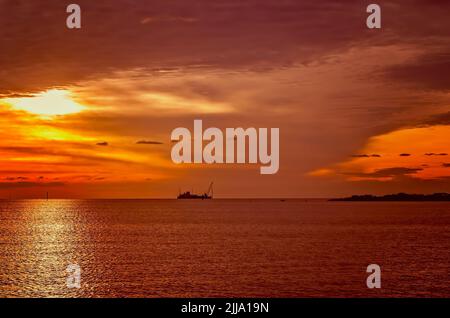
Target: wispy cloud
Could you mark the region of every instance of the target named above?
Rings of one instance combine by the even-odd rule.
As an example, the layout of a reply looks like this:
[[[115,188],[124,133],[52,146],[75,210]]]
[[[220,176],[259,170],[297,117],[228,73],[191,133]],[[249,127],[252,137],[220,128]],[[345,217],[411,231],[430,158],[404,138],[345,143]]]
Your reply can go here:
[[[44,187],[57,187],[64,186],[64,183],[60,182],[0,182],[0,189],[8,189],[23,188]]]
[[[136,142],[136,144],[147,145],[162,145],[163,143],[158,141],[144,140],[140,140]]]

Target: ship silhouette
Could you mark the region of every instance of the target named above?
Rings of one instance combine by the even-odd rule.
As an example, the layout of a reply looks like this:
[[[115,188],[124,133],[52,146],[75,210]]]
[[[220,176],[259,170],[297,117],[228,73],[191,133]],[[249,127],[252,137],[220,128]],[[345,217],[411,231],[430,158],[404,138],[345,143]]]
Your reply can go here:
[[[213,182],[211,182],[207,191],[208,192],[206,192],[202,194],[196,194],[192,193],[189,191],[181,193],[180,192],[176,199],[203,199],[201,200],[208,199],[212,199],[213,197]]]

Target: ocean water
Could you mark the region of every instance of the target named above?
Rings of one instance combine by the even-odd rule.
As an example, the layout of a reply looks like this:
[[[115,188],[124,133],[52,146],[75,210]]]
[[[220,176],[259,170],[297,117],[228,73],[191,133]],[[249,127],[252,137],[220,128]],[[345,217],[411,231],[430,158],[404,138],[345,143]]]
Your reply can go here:
[[[290,200],[215,200],[200,201],[162,200],[48,200],[0,201],[0,297],[262,297],[450,297],[450,203],[418,202],[337,202]],[[373,263],[381,266],[381,289],[367,289],[366,284],[366,266]],[[68,288],[66,268],[69,264],[78,264],[81,269],[81,288]]]

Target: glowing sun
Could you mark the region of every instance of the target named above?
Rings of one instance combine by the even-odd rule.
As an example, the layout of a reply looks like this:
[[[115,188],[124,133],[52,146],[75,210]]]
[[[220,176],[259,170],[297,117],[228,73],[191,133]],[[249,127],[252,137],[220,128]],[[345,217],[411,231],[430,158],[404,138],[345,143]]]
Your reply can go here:
[[[30,97],[6,98],[2,100],[11,105],[13,108],[26,111],[35,114],[44,116],[65,115],[75,113],[82,111],[84,107],[74,101],[71,97],[70,90],[51,89]]]

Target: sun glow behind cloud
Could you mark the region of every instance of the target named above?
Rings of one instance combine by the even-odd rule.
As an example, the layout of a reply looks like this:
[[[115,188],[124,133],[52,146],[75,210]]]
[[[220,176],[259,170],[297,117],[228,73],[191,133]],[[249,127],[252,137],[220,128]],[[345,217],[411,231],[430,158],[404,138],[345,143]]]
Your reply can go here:
[[[64,115],[76,113],[83,111],[84,107],[73,100],[69,90],[51,89],[30,97],[5,98],[1,101],[7,104],[18,110],[23,110],[33,114],[39,115],[44,117],[49,116]]]
[[[165,172],[170,163],[161,153],[161,145],[143,147],[135,144],[138,137],[131,134],[126,136],[114,130],[104,130],[98,117],[108,113],[104,109],[98,114],[96,107],[84,99],[85,95],[79,94],[75,87],[64,89],[51,89],[34,94],[18,93],[0,99],[2,118],[3,138],[0,148],[2,170],[0,174],[0,194],[2,189],[17,189],[17,195],[26,196],[24,188],[35,189],[38,194],[40,187],[53,187],[52,192],[64,197],[68,195],[66,187],[76,187],[81,184],[106,184],[113,186],[119,183],[128,182],[142,184],[166,178],[169,174]],[[146,134],[140,134],[139,138],[154,139]],[[99,142],[107,141],[105,147],[100,147]],[[85,117],[93,119],[84,124]],[[121,105],[114,104],[117,110]]]
[[[114,113],[123,112],[125,107],[128,115],[135,114],[144,115],[155,114],[173,116],[177,116],[189,114],[229,114],[237,112],[236,104],[227,99],[221,99],[213,94],[219,90],[210,88],[218,79],[217,75],[203,73],[199,74],[186,74],[180,71],[176,77],[165,77],[157,78],[151,73],[137,69],[132,71],[122,72],[117,72],[109,77],[94,80],[84,81],[72,89],[81,103],[89,106],[89,110]],[[208,85],[203,84],[208,81]]]

